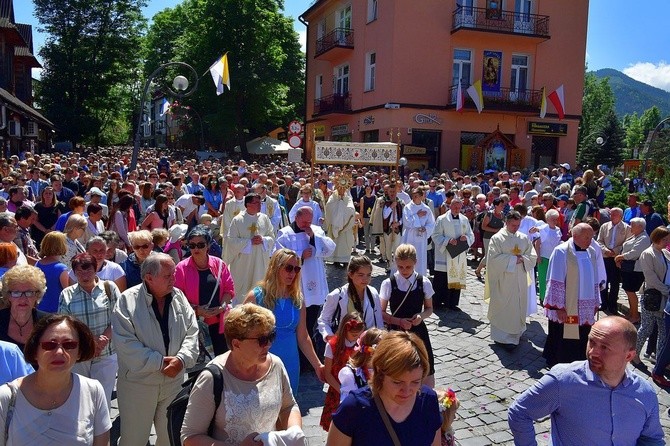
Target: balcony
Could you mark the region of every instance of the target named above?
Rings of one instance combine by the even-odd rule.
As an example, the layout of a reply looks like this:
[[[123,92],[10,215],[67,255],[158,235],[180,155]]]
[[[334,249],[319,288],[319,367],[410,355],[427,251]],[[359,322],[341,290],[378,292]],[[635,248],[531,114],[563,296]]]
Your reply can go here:
[[[489,111],[493,110],[515,112],[539,113],[542,97],[542,90],[514,90],[510,88],[501,88],[499,92],[483,92],[484,105],[484,109]],[[464,98],[464,108],[471,109],[477,109],[466,90],[469,87],[465,85],[462,88],[462,94]],[[455,85],[450,88],[450,100],[446,108],[455,108],[456,104],[458,86]]]
[[[342,114],[346,114],[351,113],[351,97],[349,93],[344,94],[335,94],[323,97],[314,101],[314,109],[313,116],[337,113]]]
[[[541,15],[531,14],[517,13],[513,11],[503,11],[491,10],[484,8],[460,6],[452,13],[452,34],[462,30],[470,30],[518,35],[538,38],[542,40],[549,39],[549,17]]]
[[[316,41],[315,58],[325,59],[336,58],[340,57],[354,48],[354,33],[353,29],[345,28],[336,28]]]

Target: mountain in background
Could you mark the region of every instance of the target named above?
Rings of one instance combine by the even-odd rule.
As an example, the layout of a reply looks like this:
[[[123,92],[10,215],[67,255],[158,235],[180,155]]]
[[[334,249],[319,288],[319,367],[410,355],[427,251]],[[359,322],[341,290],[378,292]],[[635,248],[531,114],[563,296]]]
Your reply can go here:
[[[670,92],[660,89],[638,81],[617,70],[607,68],[592,72],[598,78],[604,78],[609,77],[609,83],[615,98],[615,108],[617,115],[622,119],[624,115],[636,112],[639,117],[644,111],[655,105],[661,110],[661,116],[667,116],[670,112]]]

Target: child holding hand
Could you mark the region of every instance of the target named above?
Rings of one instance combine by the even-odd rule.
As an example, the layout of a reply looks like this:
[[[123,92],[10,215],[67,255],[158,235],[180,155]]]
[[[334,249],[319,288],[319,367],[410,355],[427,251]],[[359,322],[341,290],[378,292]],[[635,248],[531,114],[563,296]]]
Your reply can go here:
[[[351,391],[366,386],[369,381],[372,377],[372,357],[377,344],[379,343],[386,331],[376,328],[370,328],[363,333],[358,339],[354,348],[354,352],[346,366],[341,369],[338,375],[340,386],[340,404]]]

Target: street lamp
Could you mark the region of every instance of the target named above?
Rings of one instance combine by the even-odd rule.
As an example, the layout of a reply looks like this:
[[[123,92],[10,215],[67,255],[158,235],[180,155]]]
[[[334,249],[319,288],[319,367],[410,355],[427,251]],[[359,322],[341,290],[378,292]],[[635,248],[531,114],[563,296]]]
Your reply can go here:
[[[641,176],[644,176],[646,169],[646,163],[649,150],[651,145],[662,125],[669,121],[670,121],[670,115],[659,122],[659,123],[653,130],[649,135],[642,150],[641,156],[642,164],[640,170]]]
[[[187,69],[192,73],[196,83],[189,90],[189,81],[185,76],[181,75],[176,76],[172,84],[174,90],[167,86],[164,87],[171,95],[177,98],[181,98],[189,96],[193,94],[197,88],[199,79],[196,70],[190,65],[183,62],[169,62],[159,66],[154,72],[149,75],[145,84],[140,104],[140,113],[139,113],[130,168],[130,171],[135,170],[137,165],[141,137],[142,125],[142,119],[147,96],[152,81],[158,74],[166,68],[175,66]]]

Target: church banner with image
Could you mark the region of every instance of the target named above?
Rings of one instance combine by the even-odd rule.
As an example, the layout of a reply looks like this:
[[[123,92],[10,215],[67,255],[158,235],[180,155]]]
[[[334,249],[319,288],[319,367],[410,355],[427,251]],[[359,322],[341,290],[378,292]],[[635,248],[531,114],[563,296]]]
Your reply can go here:
[[[483,61],[482,90],[484,94],[488,92],[495,93],[500,93],[501,85],[502,54],[502,52],[485,50],[483,54]]]
[[[371,143],[349,142],[327,141],[316,141],[314,162],[318,164],[354,164],[377,165],[396,165],[398,158],[398,145],[394,143]]]

